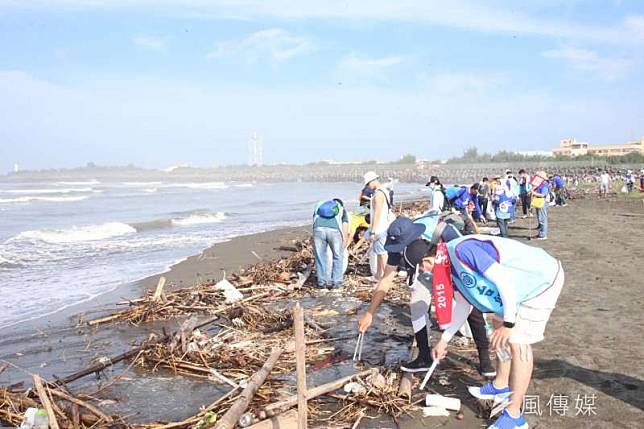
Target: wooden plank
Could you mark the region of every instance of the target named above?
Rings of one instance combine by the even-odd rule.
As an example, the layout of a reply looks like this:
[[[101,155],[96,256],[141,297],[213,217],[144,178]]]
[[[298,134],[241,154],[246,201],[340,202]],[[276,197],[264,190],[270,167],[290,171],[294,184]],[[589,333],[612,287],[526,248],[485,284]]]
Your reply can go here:
[[[255,424],[246,429],[294,429],[298,427],[298,414],[296,410],[290,410],[284,413],[262,421]]]
[[[303,310],[299,302],[295,306],[293,314],[295,341],[296,367],[297,381],[298,411],[298,429],[307,429],[307,398],[306,375],[306,360],[305,356],[306,346],[306,342],[304,328],[304,319]]]
[[[152,299],[154,302],[165,301],[163,293],[164,287],[166,283],[166,279],[164,276],[160,276],[159,279],[155,292]]]
[[[264,382],[284,350],[280,348],[274,348],[271,354],[260,370],[253,375],[249,381],[246,387],[235,402],[216,424],[214,429],[233,429],[237,424],[240,418],[245,412],[257,391]]]
[[[334,391],[342,387],[347,383],[356,377],[365,377],[379,372],[375,367],[350,376],[344,377],[335,381],[328,383],[309,389],[307,393],[307,399],[312,399],[317,397]],[[265,419],[265,418],[277,415],[284,411],[285,411],[294,406],[298,403],[298,395],[293,395],[281,401],[270,404],[263,408],[260,413],[260,418]]]
[[[34,387],[42,405],[45,409],[47,411],[49,423],[49,427],[52,429],[59,429],[58,421],[57,420],[50,400],[43,386],[41,378],[38,374],[33,374],[33,383]]]

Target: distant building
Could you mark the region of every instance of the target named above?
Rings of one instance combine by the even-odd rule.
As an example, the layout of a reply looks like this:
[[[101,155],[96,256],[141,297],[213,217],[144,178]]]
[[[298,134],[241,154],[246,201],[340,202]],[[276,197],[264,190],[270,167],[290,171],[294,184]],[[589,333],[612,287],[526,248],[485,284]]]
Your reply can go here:
[[[517,154],[530,157],[533,156],[553,157],[553,154],[551,151],[542,151],[536,150],[538,151],[521,151],[517,152]]]
[[[619,144],[596,146],[592,146],[585,142],[580,142],[573,138],[570,138],[561,140],[559,147],[552,150],[553,156],[560,156],[573,157],[585,155],[606,156],[620,156],[632,153],[637,153],[644,154],[644,136],[638,141],[630,141],[624,144]]]
[[[13,169],[14,173],[18,173],[19,171],[19,165],[18,163],[14,163],[14,167]]]

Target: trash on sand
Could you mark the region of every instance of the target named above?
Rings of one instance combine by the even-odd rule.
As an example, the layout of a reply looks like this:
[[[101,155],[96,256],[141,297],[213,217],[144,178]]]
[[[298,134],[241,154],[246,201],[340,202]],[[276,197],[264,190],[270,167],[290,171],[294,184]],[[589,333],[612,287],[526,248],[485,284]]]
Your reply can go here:
[[[382,374],[378,373],[376,373],[366,379],[367,383],[373,387],[374,388],[379,390],[383,389],[388,385],[387,380]]]
[[[47,410],[31,407],[26,410],[24,415],[22,423],[20,428],[31,429],[47,429],[49,425]]]
[[[237,290],[238,289],[227,280],[223,279],[215,285],[215,289],[221,290],[225,297],[225,303],[231,304],[240,300],[244,298],[243,294]]]
[[[352,382],[345,384],[343,388],[346,393],[348,393],[361,394],[366,392],[366,388],[360,383],[356,382]]]
[[[424,407],[422,408],[423,416],[426,417],[438,417],[449,416],[450,414],[448,410],[442,407],[432,406],[428,406],[430,407]]]
[[[461,401],[457,398],[447,397],[437,394],[428,394],[425,401],[427,406],[441,407],[450,410],[458,411],[461,407]]]

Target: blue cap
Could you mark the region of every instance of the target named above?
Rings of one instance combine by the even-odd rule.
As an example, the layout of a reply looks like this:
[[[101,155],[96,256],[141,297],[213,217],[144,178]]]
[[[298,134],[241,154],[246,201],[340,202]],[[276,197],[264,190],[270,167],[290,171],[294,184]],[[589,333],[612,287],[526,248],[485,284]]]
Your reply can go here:
[[[397,253],[401,252],[410,244],[421,236],[425,231],[425,225],[415,223],[410,219],[406,217],[400,217],[392,222],[387,231],[387,239],[384,247],[388,252]]]

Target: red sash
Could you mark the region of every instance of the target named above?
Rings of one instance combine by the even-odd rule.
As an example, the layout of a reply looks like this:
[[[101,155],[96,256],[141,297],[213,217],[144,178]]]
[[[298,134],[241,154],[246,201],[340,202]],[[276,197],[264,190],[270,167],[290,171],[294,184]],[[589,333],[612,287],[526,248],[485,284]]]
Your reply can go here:
[[[433,295],[437,320],[441,329],[445,329],[451,324],[452,318],[453,290],[453,285],[451,275],[451,267],[446,243],[443,242],[438,244],[434,266],[432,271],[433,275]]]

